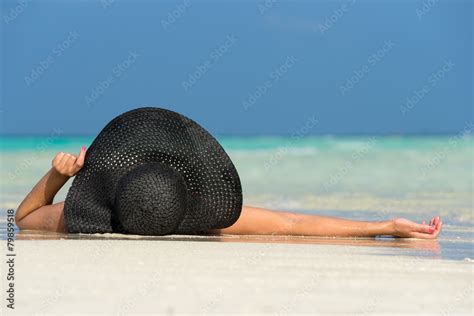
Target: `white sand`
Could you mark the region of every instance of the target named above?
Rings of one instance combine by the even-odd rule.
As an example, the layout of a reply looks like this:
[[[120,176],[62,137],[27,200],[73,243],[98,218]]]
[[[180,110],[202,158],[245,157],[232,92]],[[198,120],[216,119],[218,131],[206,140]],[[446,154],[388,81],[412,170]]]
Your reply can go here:
[[[113,314],[162,313],[170,315],[223,313],[280,314],[318,313],[323,314],[346,313],[356,314],[405,313],[444,314],[473,314],[473,263],[468,261],[455,261],[391,255],[396,249],[389,252],[377,247],[362,247],[310,244],[211,242],[161,240],[125,240],[109,239],[103,240],[16,240],[16,287],[15,315],[32,314],[81,314],[90,313]],[[13,314],[5,309],[5,303],[2,299],[2,311]]]

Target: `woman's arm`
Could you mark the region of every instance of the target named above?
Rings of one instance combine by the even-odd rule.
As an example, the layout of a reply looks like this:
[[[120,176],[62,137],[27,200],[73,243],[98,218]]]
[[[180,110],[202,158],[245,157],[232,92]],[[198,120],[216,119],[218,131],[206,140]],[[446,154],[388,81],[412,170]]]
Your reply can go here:
[[[16,214],[16,224],[21,229],[33,229],[57,231],[62,232],[66,231],[63,214],[63,202],[52,204],[55,195],[67,181],[71,177],[75,175],[83,166],[86,150],[83,146],[78,156],[62,152],[56,155],[52,163],[52,167],[41,179],[34,187],[18,207]]]
[[[418,224],[405,219],[397,219],[386,221],[370,222],[346,220],[338,218],[323,216],[299,214],[287,212],[274,211],[247,206],[243,206],[241,215],[236,223],[228,228],[212,230],[213,233],[228,234],[233,234],[266,235],[271,234],[286,235],[319,236],[360,237],[370,237],[380,235],[391,235],[399,237],[407,237],[429,239],[436,238],[442,228],[442,223],[439,217],[433,217],[428,226],[424,223]]]

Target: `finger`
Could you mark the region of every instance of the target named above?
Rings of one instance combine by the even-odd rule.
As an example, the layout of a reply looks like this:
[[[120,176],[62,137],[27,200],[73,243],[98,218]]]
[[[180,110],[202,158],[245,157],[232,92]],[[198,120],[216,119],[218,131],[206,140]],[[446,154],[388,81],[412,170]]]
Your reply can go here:
[[[431,235],[434,237],[432,238],[437,238],[440,232],[440,230],[435,230]]]
[[[437,226],[433,226],[434,230],[431,234],[432,235],[436,238],[439,234],[440,232],[439,225]]]
[[[71,174],[75,174],[78,170],[77,165],[76,167],[76,163],[77,157],[75,155],[71,155],[71,156],[66,163],[66,167]]]
[[[86,148],[84,145],[81,149],[80,153],[77,160],[76,159],[76,164],[77,166],[82,167],[84,164],[85,156],[86,152]]]
[[[435,227],[441,220],[439,216],[436,216],[434,222]]]
[[[435,218],[433,217],[432,219],[431,217],[430,224],[428,225],[433,226],[433,223]]]
[[[59,166],[63,167],[65,166],[68,159],[69,159],[70,155],[69,153],[64,153],[58,163]]]
[[[441,230],[442,226],[442,222],[440,221],[439,221],[437,226],[433,227],[433,229],[432,233],[414,232],[410,233],[410,237],[414,238],[425,239],[433,239],[437,238]]]
[[[61,157],[58,162],[58,164],[62,166],[63,164],[64,166],[64,162],[67,161],[68,157],[69,154],[67,153],[63,153],[61,156]]]
[[[424,219],[422,222],[422,225],[426,225],[426,223]]]
[[[59,152],[55,157],[53,161],[53,163],[59,163],[60,159],[61,160],[65,153],[63,152]]]
[[[415,224],[415,228],[416,232],[424,233],[429,234],[431,234],[435,229],[434,227],[424,224]]]
[[[69,166],[74,166],[75,162],[76,162],[77,158],[76,156],[71,154],[68,158],[66,162],[66,165]]]

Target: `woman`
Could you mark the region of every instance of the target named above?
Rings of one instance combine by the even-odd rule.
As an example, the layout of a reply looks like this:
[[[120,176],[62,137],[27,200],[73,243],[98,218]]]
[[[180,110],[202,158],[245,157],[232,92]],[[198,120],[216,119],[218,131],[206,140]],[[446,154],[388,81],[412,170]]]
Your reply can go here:
[[[420,224],[401,218],[384,221],[355,221],[323,216],[276,211],[242,205],[239,199],[240,182],[232,164],[223,150],[212,137],[193,121],[171,111],[153,108],[142,108],[125,113],[110,122],[93,142],[86,158],[86,148],[82,147],[79,155],[60,152],[53,158],[52,167],[34,187],[16,210],[16,224],[21,229],[45,230],[64,233],[79,232],[119,232],[152,235],[175,233],[202,233],[225,234],[324,236],[355,237],[370,237],[380,235],[426,239],[435,239],[441,231],[443,221],[437,216],[432,218],[428,224],[424,221]],[[213,186],[220,180],[233,185],[233,189],[226,187],[215,192],[235,192],[235,196],[225,197],[224,206],[233,201],[235,210],[230,214],[200,218],[174,213],[165,218],[157,218],[155,226],[141,229],[155,220],[153,216],[157,213],[155,200],[176,191],[182,181],[184,187],[193,189],[186,193],[181,192],[179,196],[186,196],[176,208],[175,212],[194,207],[203,201],[215,203],[212,196],[205,197],[205,183],[196,185],[196,179],[187,179],[194,165],[191,159],[181,159],[151,155],[154,151],[162,153],[163,148],[157,151],[156,146],[165,146],[169,152],[176,153],[182,148],[168,149],[174,145],[157,145],[175,143],[181,147],[184,141],[195,141],[198,134],[200,138],[199,145],[208,152],[196,149],[194,154],[202,156],[199,164],[205,164],[219,156],[226,162],[222,165],[227,173],[209,180]],[[65,202],[53,203],[54,197],[64,184],[79,172]],[[122,161],[128,161],[137,155],[144,155],[138,159],[133,167],[133,161],[129,167],[122,166]],[[159,196],[154,193],[166,187],[167,183],[172,183],[170,191],[162,191]],[[207,203],[205,208],[199,210],[197,217],[211,208]],[[87,182],[100,173],[102,178],[95,182]],[[131,188],[137,189],[138,182],[138,190],[152,188],[146,192],[131,192]],[[175,197],[160,201],[160,206],[168,201],[176,201]],[[211,174],[200,174],[201,178],[211,178]],[[130,145],[135,137],[138,148]],[[170,204],[165,207],[165,212],[175,206]],[[176,165],[181,174],[175,177]],[[155,187],[153,181],[163,181]],[[175,127],[169,127],[171,122],[176,122]],[[95,220],[104,222],[95,226]],[[151,148],[148,153],[141,148]],[[169,216],[176,216],[168,223]],[[152,130],[160,124],[160,130]],[[81,205],[89,198],[89,204]],[[131,155],[123,154],[128,149]],[[163,172],[163,163],[168,164]],[[207,225],[206,220],[215,222]],[[167,137],[164,143],[160,137]],[[113,170],[108,174],[104,169]],[[194,144],[185,148],[198,146]],[[150,143],[146,143],[151,136]]]

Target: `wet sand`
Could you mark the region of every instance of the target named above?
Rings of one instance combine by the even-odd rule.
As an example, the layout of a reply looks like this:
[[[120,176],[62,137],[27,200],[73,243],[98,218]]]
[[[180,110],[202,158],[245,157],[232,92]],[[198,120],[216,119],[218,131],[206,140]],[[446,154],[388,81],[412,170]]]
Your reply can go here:
[[[174,236],[145,238],[136,236],[110,235],[75,235],[41,234],[25,231],[19,234],[15,242],[16,260],[16,283],[15,314],[77,314],[94,313],[119,315],[145,313],[173,315],[182,314],[298,314],[304,313],[333,314],[338,313],[361,314],[473,314],[473,278],[474,266],[472,260],[455,260],[442,259],[440,242],[404,239],[345,239],[269,236]]]

